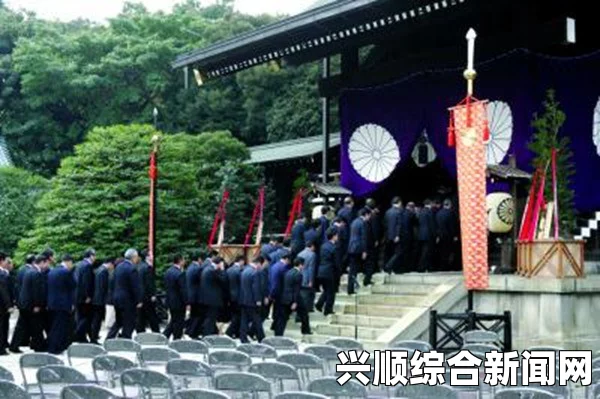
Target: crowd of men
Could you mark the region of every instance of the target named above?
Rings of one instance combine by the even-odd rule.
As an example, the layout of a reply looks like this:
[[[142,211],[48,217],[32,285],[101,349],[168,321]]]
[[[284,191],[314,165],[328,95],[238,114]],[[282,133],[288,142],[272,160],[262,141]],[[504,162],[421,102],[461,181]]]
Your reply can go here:
[[[352,296],[359,289],[358,272],[364,273],[363,286],[373,284],[372,275],[382,269],[387,272],[450,270],[457,258],[458,222],[451,202],[425,201],[422,208],[416,209],[414,203],[403,204],[397,197],[383,216],[371,198],[362,209],[356,210],[352,198],[346,198],[332,221],[329,206],[322,207],[320,217],[310,223],[302,216],[293,225],[290,238],[270,237],[255,258],[247,260],[239,255],[229,266],[216,251],[196,251],[187,257],[177,253],[163,276],[165,294],[164,305],[169,311],[169,321],[162,333],[169,338],[181,339],[185,333],[191,339],[219,333],[218,323],[229,323],[226,334],[245,342],[252,338],[260,342],[265,336],[263,325],[269,316],[274,335],[283,336],[293,312],[303,334],[312,334],[308,314],[315,311],[332,314],[342,275],[348,273],[347,293]],[[73,342],[99,343],[100,338],[132,337],[133,332],[160,331],[160,319],[157,312],[158,301],[155,270],[147,253],[129,249],[119,258],[97,262],[95,249],[87,249],[76,266],[72,255],[64,254],[57,265],[53,250],[48,249],[37,255],[30,255],[14,276],[12,260],[0,252],[0,354],[21,353],[21,346],[29,346],[33,350],[60,354]],[[107,305],[114,306],[115,318],[105,337],[99,335],[106,316]],[[9,320],[16,307],[18,316],[12,339],[8,340]]]

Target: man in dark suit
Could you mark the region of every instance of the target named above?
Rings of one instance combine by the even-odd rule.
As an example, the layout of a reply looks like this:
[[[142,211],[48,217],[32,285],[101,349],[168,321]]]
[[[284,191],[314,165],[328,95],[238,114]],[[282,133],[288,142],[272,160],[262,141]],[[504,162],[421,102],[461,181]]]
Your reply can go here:
[[[9,349],[13,353],[21,354],[20,346],[27,345],[28,347],[31,335],[30,330],[29,316],[26,309],[23,309],[20,299],[20,295],[22,288],[25,274],[33,265],[36,256],[32,254],[26,256],[25,264],[18,270],[15,284],[14,297],[19,313],[16,326],[15,327]]]
[[[350,265],[350,269],[348,275],[348,295],[353,295],[358,284],[356,280],[357,274],[361,267],[365,262],[368,256],[367,233],[366,229],[368,228],[367,224],[371,215],[371,210],[366,207],[360,210],[359,215],[352,223],[350,229],[350,236],[348,250]]]
[[[260,274],[263,264],[267,263],[262,256],[259,256],[243,269],[240,277],[239,298],[239,304],[241,308],[240,329],[239,335],[241,343],[249,343],[248,334],[252,331],[255,335],[259,343],[265,336],[263,328],[263,320],[258,310],[264,306],[264,296]]]
[[[298,254],[297,259],[301,258],[303,262],[302,273],[303,277],[301,291],[301,297],[308,312],[312,312],[314,308],[315,293],[316,267],[317,258],[316,253],[316,244],[312,241],[306,241],[306,248]]]
[[[43,255],[38,255],[35,259],[33,266],[26,271],[24,278],[19,300],[24,311],[24,315],[29,318],[31,337],[30,348],[37,352],[42,352],[46,350],[46,343],[44,337],[44,330],[46,321],[45,317],[47,302],[47,286],[44,273],[48,267],[48,259]]]
[[[437,235],[439,240],[440,270],[444,271],[448,271],[452,270],[455,257],[455,248],[458,242],[459,233],[458,220],[455,212],[454,211],[452,202],[449,198],[443,201],[443,206],[436,214],[436,223],[438,231]]]
[[[290,254],[291,250],[291,242],[289,238],[278,237],[278,248],[270,254],[268,255],[270,259],[272,265],[273,265],[279,262],[284,254]]]
[[[275,336],[283,336],[290,316],[292,312],[296,312],[301,322],[301,330],[302,334],[308,335],[312,334],[309,322],[308,312],[300,294],[303,278],[302,273],[302,269],[304,261],[302,258],[297,258],[294,262],[294,267],[286,272],[283,279],[283,286],[281,300],[283,311],[282,319],[275,332]]]
[[[268,240],[268,242],[263,245],[262,246],[260,252],[261,256],[269,255],[274,251],[277,249],[277,240],[275,236],[270,236]]]
[[[323,312],[326,316],[334,313],[333,309],[336,295],[335,282],[336,256],[336,245],[338,238],[337,228],[332,227],[328,230],[327,235],[328,241],[321,247],[319,259],[320,263],[318,270],[318,279],[323,290],[315,307],[319,312]]]
[[[424,201],[424,206],[420,211],[418,215],[418,221],[419,231],[418,235],[419,247],[419,257],[418,272],[433,271],[433,254],[436,238],[436,230],[435,217],[433,213],[431,200],[428,199]]]
[[[120,337],[131,339],[135,327],[136,317],[136,309],[141,309],[143,296],[140,278],[136,266],[139,260],[138,251],[132,248],[125,251],[125,260],[116,267],[114,273],[114,289],[112,301],[115,309],[115,322],[107,335],[107,339],[115,338],[121,329]]]
[[[301,215],[296,221],[293,226],[291,232],[291,249],[292,257],[295,257],[298,253],[304,249],[305,243],[304,238],[304,234],[307,228],[307,221],[305,215]]]
[[[70,331],[72,331],[73,319],[74,302],[76,287],[74,276],[72,271],[73,265],[73,260],[71,256],[67,254],[62,257],[62,263],[50,271],[48,275],[48,309],[51,315],[52,324],[48,337],[48,352],[52,354],[59,354],[66,350],[70,344]]]
[[[382,226],[379,208],[373,198],[368,198],[365,206],[371,210],[371,216],[367,224],[367,250],[368,254],[365,263],[363,285],[368,286],[372,284],[372,275],[377,272],[379,272],[379,250],[382,233]]]
[[[203,252],[199,251],[192,252],[192,261],[186,271],[186,285],[188,300],[190,307],[190,319],[189,317],[186,334],[193,339],[197,339],[201,332],[203,317],[203,309],[201,301],[201,277],[204,262],[207,257]]]
[[[354,208],[354,202],[351,197],[347,197],[344,199],[344,203],[343,207],[338,210],[337,216],[343,218],[345,221],[347,226],[350,226],[357,216],[356,212]]]
[[[283,318],[283,307],[281,302],[281,298],[283,286],[283,278],[285,274],[291,267],[291,255],[289,252],[283,254],[278,262],[272,265],[269,270],[269,298],[273,305],[273,317],[272,330],[276,331]]]
[[[344,219],[337,216],[334,220],[333,225],[336,229],[338,233],[338,240],[336,243],[336,275],[335,282],[336,292],[339,292],[340,283],[342,275],[347,272],[348,256],[349,230]]]
[[[92,308],[91,337],[91,343],[98,344],[99,342],[99,335],[102,323],[104,321],[106,313],[106,306],[109,302],[109,275],[114,269],[114,260],[109,258],[105,260],[102,264],[95,269],[94,274],[94,295],[92,301]]]
[[[321,243],[325,243],[327,240],[326,234],[330,226],[330,222],[328,218],[328,215],[330,211],[330,207],[326,205],[324,205],[323,207],[322,205],[320,212],[321,214],[318,220],[319,222],[319,230],[318,230],[320,234],[319,241]]]
[[[137,314],[137,319],[136,332],[138,333],[145,332],[147,324],[149,325],[152,332],[158,333],[160,329],[159,324],[159,319],[156,310],[156,303],[157,299],[156,294],[156,290],[155,271],[147,251],[142,251],[141,256],[142,260],[137,266],[142,283],[143,299],[143,306]]]
[[[402,202],[400,197],[394,197],[391,206],[386,212],[384,216],[385,244],[384,264],[387,266],[392,257],[399,253],[400,233],[400,228],[402,209]],[[385,270],[390,272],[392,270]],[[388,269],[392,269],[389,266]]]
[[[222,309],[225,305],[224,295],[227,282],[225,271],[225,263],[223,258],[217,256],[203,269],[201,277],[201,286],[200,290],[202,297],[202,303],[205,308],[205,315],[203,323],[203,335],[205,336],[219,333],[216,325],[217,319]]]
[[[186,284],[186,277],[184,269],[185,265],[185,260],[182,255],[178,254],[174,256],[173,265],[167,271],[164,276],[164,281],[166,293],[166,302],[170,315],[170,321],[163,333],[169,339],[172,335],[175,340],[181,339],[183,334],[185,319],[186,308],[189,308]]]
[[[226,274],[228,282],[229,296],[229,311],[231,318],[230,323],[225,334],[232,338],[238,338],[240,325],[241,311],[239,304],[239,293],[241,274],[244,267],[244,256],[240,255],[236,257],[236,258],[233,264],[226,270]]]
[[[271,265],[271,260],[269,256],[265,256],[267,257],[262,257],[262,267],[258,268],[257,271],[263,304],[260,308],[257,309],[263,321],[268,318],[271,306],[271,302],[269,296],[269,277]]]
[[[96,259],[96,254],[95,250],[90,248],[85,251],[84,258],[77,266],[75,270],[75,279],[77,286],[75,293],[76,307],[76,316],[77,324],[75,334],[75,341],[83,343],[88,342],[87,336],[91,336],[91,322],[93,314],[92,306],[92,302],[94,290],[94,279],[93,266]]]
[[[14,290],[12,280],[10,273],[12,270],[12,263],[5,253],[0,252],[0,356],[8,355],[7,349],[8,345],[8,338],[10,317],[14,304]]]

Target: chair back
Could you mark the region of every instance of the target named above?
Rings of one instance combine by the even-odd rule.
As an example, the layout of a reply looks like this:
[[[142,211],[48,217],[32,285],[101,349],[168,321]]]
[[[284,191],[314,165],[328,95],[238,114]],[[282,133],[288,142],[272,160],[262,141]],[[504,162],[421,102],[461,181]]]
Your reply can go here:
[[[72,359],[76,358],[83,359],[92,359],[100,355],[106,354],[106,350],[102,346],[93,344],[72,343],[67,350],[68,363],[72,366]]]
[[[215,335],[208,335],[202,339],[210,348],[215,349],[235,349],[237,346],[237,342],[227,336]]]
[[[141,345],[138,343],[130,339],[118,338],[113,339],[109,339],[104,342],[104,347],[107,352],[129,352],[137,354],[141,351]]]
[[[242,372],[227,372],[216,375],[214,381],[215,389],[219,391],[248,392],[252,393],[255,398],[259,392],[264,392],[268,393],[270,398],[272,391],[271,383],[261,376],[257,374]]]
[[[206,389],[191,389],[187,390],[182,390],[178,391],[175,397],[177,399],[230,399],[230,397],[224,393],[212,390]]]
[[[330,345],[344,351],[353,350],[362,350],[364,349],[363,345],[359,342],[353,339],[347,338],[331,338],[325,342],[326,345]]]
[[[404,348],[414,350],[418,350],[422,352],[428,352],[433,349],[429,342],[418,340],[401,340],[393,343],[392,347]]]
[[[135,363],[128,359],[120,356],[112,355],[100,355],[93,359],[92,364],[95,379],[98,384],[105,382],[111,387],[115,387],[115,380],[119,379],[122,372],[135,367]],[[108,377],[106,381],[100,380],[99,373],[101,372],[106,373]]]
[[[30,395],[20,386],[10,381],[0,380],[0,399],[29,399]]]
[[[169,347],[183,355],[184,354],[199,354],[205,357],[209,354],[209,347],[205,342],[196,340],[175,340],[170,343]]]
[[[37,385],[37,382],[28,382],[26,372],[27,369],[32,369],[37,370],[42,367],[52,365],[64,365],[63,361],[59,358],[53,355],[42,353],[29,353],[27,354],[23,354],[19,359],[19,364],[21,372],[23,379],[23,384],[27,391],[29,391],[29,387],[33,385]]]
[[[322,395],[314,393],[287,391],[289,392],[285,392],[275,395],[274,399],[328,399],[327,396]]]
[[[308,386],[308,392],[315,393],[329,397],[367,398],[367,390],[362,384],[356,381],[352,380],[347,381],[343,386],[340,385],[335,377],[325,377],[316,379],[310,382]]]
[[[147,347],[142,349],[139,356],[141,361],[142,365],[147,366],[153,364],[165,364],[169,361],[174,359],[178,359],[181,357],[179,353],[167,347]]]
[[[120,397],[114,394],[114,393],[107,389],[99,386],[87,384],[79,384],[75,385],[68,385],[63,388],[60,395],[60,399],[119,399]]]
[[[208,362],[210,366],[218,368],[234,368],[241,371],[245,368],[250,366],[252,362],[250,357],[246,354],[235,350],[218,350],[209,354],[208,358]]]
[[[211,366],[204,362],[186,359],[175,359],[169,361],[166,366],[167,374],[173,378],[178,388],[190,388],[191,382],[202,379],[208,379],[210,387],[210,382],[214,376],[215,373]]]
[[[298,344],[293,340],[289,338],[277,336],[269,337],[262,340],[262,344],[270,346],[278,351],[298,351]]]
[[[168,397],[173,397],[175,390],[174,385],[170,378],[165,374],[157,371],[146,369],[137,368],[124,371],[120,377],[123,395],[125,397],[127,397],[126,387],[136,386],[142,393],[142,395],[136,395],[136,397],[144,396],[151,396],[154,394],[162,394]]]
[[[134,338],[135,342],[136,342],[142,346],[165,346],[169,343],[168,339],[165,335],[158,333],[139,333]]]
[[[396,389],[395,397],[418,398],[452,399],[458,399],[459,395],[458,391],[447,385],[437,385],[433,386],[427,385],[408,385],[402,386]]]
[[[70,384],[85,384],[87,380],[86,376],[74,368],[62,365],[50,365],[39,368],[36,374],[39,387],[42,397],[48,396],[48,393],[53,391],[55,387],[63,387]]]
[[[272,347],[264,344],[254,343],[248,343],[246,344],[242,344],[237,347],[236,350],[246,354],[252,358],[259,358],[263,360],[268,359],[277,359],[277,354],[276,350]]]
[[[463,345],[462,350],[466,350],[473,353],[473,352],[477,352],[485,354],[491,352],[495,351],[499,352],[501,351],[497,346],[488,344],[465,344],[467,345]]]
[[[338,361],[338,354],[341,350],[331,345],[310,345],[305,348],[303,352],[309,354],[313,355],[325,361]]]
[[[535,388],[525,387],[520,387],[516,388],[507,388],[497,389],[494,396],[495,399],[519,399],[523,398],[532,399],[554,399],[557,397],[551,393],[547,391]]]
[[[298,389],[301,389],[301,382],[299,374],[295,367],[285,363],[275,362],[269,361],[271,362],[265,362],[255,363],[250,366],[248,370],[251,373],[260,375],[269,380],[273,380],[280,385],[281,390],[283,390],[283,381],[292,380],[298,384]]]
[[[1,366],[0,367],[0,380],[3,381],[9,381],[14,382],[14,377],[12,373],[7,369]]]
[[[299,370],[304,369],[323,370],[323,360],[316,356],[311,354],[305,353],[290,353],[281,355],[277,358],[278,362],[289,364]]]
[[[493,331],[483,330],[472,330],[466,332],[463,337],[463,341],[465,345],[468,344],[488,344],[497,345],[500,341],[499,337],[497,333]]]

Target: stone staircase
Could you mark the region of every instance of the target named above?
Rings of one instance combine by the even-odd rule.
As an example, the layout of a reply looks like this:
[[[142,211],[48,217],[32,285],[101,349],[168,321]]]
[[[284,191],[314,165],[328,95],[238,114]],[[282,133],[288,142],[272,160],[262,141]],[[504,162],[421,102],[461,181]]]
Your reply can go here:
[[[398,339],[408,339],[425,338],[429,322],[429,310],[434,309],[443,312],[447,311],[467,296],[463,286],[462,273],[442,273],[391,275],[381,273],[374,276],[374,285],[369,287],[360,287],[356,296],[346,295],[347,277],[343,277],[340,293],[336,296],[335,313],[326,317],[317,312],[311,313],[310,318],[313,335],[304,336],[300,333],[299,325],[293,322],[293,316],[288,323],[285,335],[305,343],[321,344],[332,337],[358,338],[368,349],[379,349],[388,346]],[[357,281],[362,282],[362,275]]]

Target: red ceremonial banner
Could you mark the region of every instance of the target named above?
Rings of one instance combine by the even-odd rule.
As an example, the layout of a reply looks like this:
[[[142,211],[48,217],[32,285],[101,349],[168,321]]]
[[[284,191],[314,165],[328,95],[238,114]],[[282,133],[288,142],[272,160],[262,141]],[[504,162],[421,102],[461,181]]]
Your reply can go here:
[[[489,134],[487,115],[487,101],[479,101],[468,97],[466,101],[451,109],[451,120],[448,144],[456,146],[457,169],[463,269],[466,288],[470,290],[478,290],[487,289],[489,285],[487,236],[488,230],[486,204],[486,139]]]
[[[155,228],[155,212],[156,190],[156,184],[158,171],[157,170],[157,151],[153,150],[151,154],[150,160],[149,171],[150,185],[149,204],[149,222],[148,249],[148,257],[153,266],[154,251],[155,243],[154,244],[155,236],[154,230]]]

